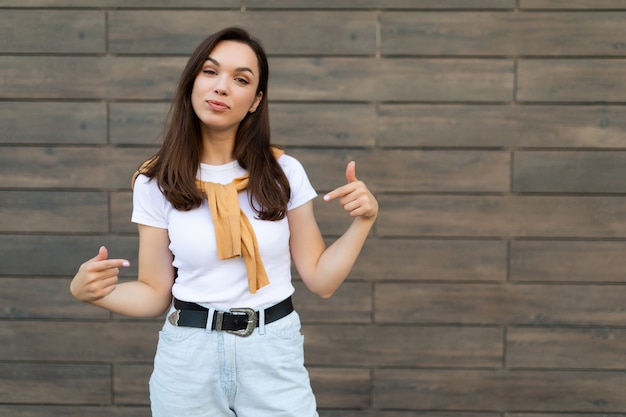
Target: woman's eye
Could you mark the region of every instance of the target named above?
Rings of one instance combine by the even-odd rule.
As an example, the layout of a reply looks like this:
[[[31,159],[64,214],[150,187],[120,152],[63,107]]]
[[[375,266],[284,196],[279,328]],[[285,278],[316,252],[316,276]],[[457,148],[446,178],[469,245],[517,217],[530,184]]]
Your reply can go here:
[[[208,75],[215,75],[216,73],[216,71],[212,69],[203,69],[202,72]]]
[[[244,85],[245,85],[249,84],[248,80],[244,78],[238,77],[234,79],[236,80],[236,81]]]

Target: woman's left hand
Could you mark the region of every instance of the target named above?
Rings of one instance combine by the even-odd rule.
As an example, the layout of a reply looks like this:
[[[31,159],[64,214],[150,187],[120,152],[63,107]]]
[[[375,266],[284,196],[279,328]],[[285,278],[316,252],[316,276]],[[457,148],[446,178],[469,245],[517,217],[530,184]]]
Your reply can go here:
[[[376,218],[378,211],[378,203],[374,196],[368,189],[364,183],[356,178],[355,170],[356,162],[350,161],[346,168],[346,174],[347,184],[339,187],[325,195],[323,200],[328,201],[337,199],[344,209],[347,212],[353,217],[358,217],[373,220]]]

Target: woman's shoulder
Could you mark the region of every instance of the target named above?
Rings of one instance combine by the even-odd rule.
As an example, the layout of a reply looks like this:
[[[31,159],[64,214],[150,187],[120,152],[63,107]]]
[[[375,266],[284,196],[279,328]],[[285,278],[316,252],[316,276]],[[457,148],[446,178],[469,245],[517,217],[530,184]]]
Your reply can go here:
[[[282,167],[286,174],[288,174],[291,172],[301,171],[304,172],[304,168],[301,162],[293,156],[286,153],[283,153],[277,160],[280,166]]]

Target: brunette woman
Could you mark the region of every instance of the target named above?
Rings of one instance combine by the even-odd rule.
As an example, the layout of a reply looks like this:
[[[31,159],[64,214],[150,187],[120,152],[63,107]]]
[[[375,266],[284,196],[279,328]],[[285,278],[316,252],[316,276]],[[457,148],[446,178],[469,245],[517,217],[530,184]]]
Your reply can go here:
[[[183,71],[169,115],[163,144],[154,157],[142,165],[134,182],[132,221],[139,225],[138,281],[118,283],[119,268],[130,266],[127,259],[110,259],[104,246],[95,257],[82,264],[72,282],[70,291],[77,299],[122,314],[139,317],[167,316],[160,335],[149,387],[153,417],[275,417],[280,416],[309,417],[318,415],[303,357],[303,342],[298,315],[292,305],[291,259],[307,289],[323,298],[330,297],[347,277],[377,216],[378,203],[362,181],[356,179],[354,161],[346,167],[346,184],[323,196],[325,201],[336,200],[354,220],[344,234],[327,248],[314,217],[312,200],[317,196],[300,162],[271,145],[268,109],[268,62],[260,43],[241,28],[227,28],[210,36],[196,48]]]

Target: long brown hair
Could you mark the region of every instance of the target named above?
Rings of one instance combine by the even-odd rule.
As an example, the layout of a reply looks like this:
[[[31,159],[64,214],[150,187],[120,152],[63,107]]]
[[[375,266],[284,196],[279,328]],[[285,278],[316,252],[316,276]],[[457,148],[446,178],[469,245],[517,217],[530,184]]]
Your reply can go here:
[[[199,167],[202,148],[201,123],[194,111],[191,102],[191,95],[194,82],[206,59],[220,41],[236,41],[247,45],[256,53],[259,69],[259,83],[256,94],[262,93],[262,99],[256,111],[247,114],[240,123],[236,134],[233,155],[241,167],[247,170],[249,174],[248,190],[252,207],[262,220],[279,220],[285,217],[290,194],[290,186],[285,174],[271,151],[268,99],[269,66],[265,52],[259,41],[255,39],[243,28],[231,27],[215,33],[203,41],[191,55],[182,73],[169,113],[162,146],[153,157],[139,170],[145,175],[156,180],[167,200],[178,210],[187,211],[199,207],[205,197],[195,184],[196,173]]]

